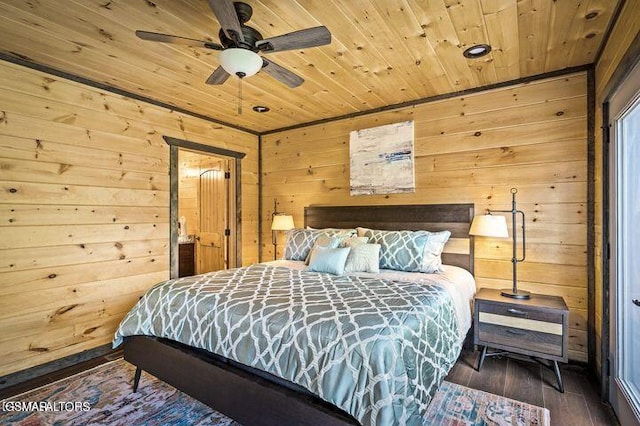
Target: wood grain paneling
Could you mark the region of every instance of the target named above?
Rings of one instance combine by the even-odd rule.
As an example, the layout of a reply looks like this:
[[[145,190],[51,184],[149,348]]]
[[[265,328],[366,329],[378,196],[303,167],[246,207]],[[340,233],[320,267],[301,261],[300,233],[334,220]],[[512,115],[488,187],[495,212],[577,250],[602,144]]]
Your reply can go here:
[[[586,361],[587,268],[586,263],[587,136],[586,73],[579,73],[396,110],[287,131],[263,136],[262,190],[263,252],[264,260],[273,258],[269,229],[274,197],[278,200],[278,209],[292,215],[298,227],[303,225],[303,208],[307,205],[344,205],[474,203],[477,214],[487,208],[508,209],[511,198],[510,187],[518,186],[518,205],[527,215],[528,259],[519,266],[520,287],[538,293],[563,296],[571,312],[570,333],[570,359]],[[350,197],[349,192],[349,131],[407,120],[415,120],[416,193]],[[478,287],[504,288],[511,286],[510,242],[503,240],[476,238],[475,268]]]
[[[109,343],[119,321],[147,288],[169,276],[169,147],[161,137],[165,135],[246,153],[242,164],[243,202],[243,261],[248,264],[257,261],[257,138],[252,135],[122,97],[109,94],[3,61],[0,66],[0,225],[0,342],[0,376]]]
[[[603,218],[602,214],[603,208],[602,184],[603,180],[603,145],[602,126],[608,124],[602,122],[603,117],[602,106],[606,96],[611,96],[605,91],[610,89],[611,80],[625,54],[640,32],[640,3],[636,1],[626,1],[622,9],[618,21],[612,30],[609,38],[595,67],[596,93],[594,183],[595,187],[594,218],[595,247],[594,254],[595,280],[595,301],[596,363],[599,371],[602,361],[601,348],[600,344],[602,323],[603,304],[602,236]]]
[[[242,86],[246,113],[237,116],[237,81],[234,77],[221,86],[205,85],[205,80],[219,64],[217,51],[143,41],[134,36],[134,30],[146,30],[217,42],[220,26],[204,0],[107,1],[99,0],[40,1],[2,0],[0,4],[0,51],[189,110],[261,132],[449,93],[592,63],[618,0],[561,1],[535,0],[361,0],[303,1],[247,0],[255,12],[248,24],[268,37],[320,25],[326,26],[332,34],[332,44],[316,48],[275,53],[268,55],[277,63],[301,75],[307,81],[293,91],[263,73],[247,78]],[[462,51],[478,43],[489,43],[493,49],[488,56],[471,60],[463,58]],[[267,114],[253,114],[247,106],[268,105],[272,110]],[[63,120],[73,120],[74,110],[57,116]]]

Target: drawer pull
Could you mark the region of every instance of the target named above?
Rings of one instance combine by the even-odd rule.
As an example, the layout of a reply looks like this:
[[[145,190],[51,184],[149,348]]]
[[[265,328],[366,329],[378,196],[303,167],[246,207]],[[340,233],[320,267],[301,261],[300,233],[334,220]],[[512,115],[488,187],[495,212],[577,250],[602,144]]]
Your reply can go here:
[[[513,314],[516,315],[521,315],[523,316],[527,314],[527,312],[520,310],[512,308],[511,308],[507,310],[508,312]]]
[[[520,336],[522,336],[526,334],[525,332],[519,330],[509,329],[504,330],[508,333]]]

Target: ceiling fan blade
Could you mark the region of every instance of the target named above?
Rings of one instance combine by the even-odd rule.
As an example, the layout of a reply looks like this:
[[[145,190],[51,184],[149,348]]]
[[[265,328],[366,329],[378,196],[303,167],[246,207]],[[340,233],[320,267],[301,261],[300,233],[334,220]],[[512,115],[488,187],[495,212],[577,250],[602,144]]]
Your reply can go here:
[[[244,38],[236,10],[231,0],[208,0],[209,5],[214,13],[224,32],[230,39],[238,41],[244,41]]]
[[[292,88],[298,87],[304,82],[303,78],[270,60],[262,58],[265,64],[261,70],[275,79]]]
[[[218,66],[214,72],[210,75],[206,81],[206,84],[216,85],[220,85],[224,83],[230,76],[230,74],[226,72],[222,66]]]
[[[217,50],[223,50],[222,46],[216,43],[177,36],[145,31],[138,30],[134,33],[141,39],[149,41],[160,42],[184,45],[194,47],[202,47]]]
[[[282,51],[307,48],[325,45],[331,43],[331,34],[325,26],[316,27],[297,31],[257,41],[254,45],[265,53]]]

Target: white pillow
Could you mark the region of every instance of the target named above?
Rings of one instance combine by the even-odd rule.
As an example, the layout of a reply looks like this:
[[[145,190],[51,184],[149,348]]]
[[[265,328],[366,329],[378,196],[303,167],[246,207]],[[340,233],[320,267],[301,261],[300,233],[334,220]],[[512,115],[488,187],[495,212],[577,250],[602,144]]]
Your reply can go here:
[[[353,247],[351,248],[367,243],[369,239],[368,237],[352,236],[343,239],[340,244],[340,247]]]
[[[380,244],[360,244],[358,245],[352,246],[350,253],[348,255],[344,271],[345,273],[362,272],[379,273],[380,252],[381,246]]]
[[[364,237],[366,232],[371,230],[369,228],[359,227],[357,227],[356,230],[357,236],[360,237]]]

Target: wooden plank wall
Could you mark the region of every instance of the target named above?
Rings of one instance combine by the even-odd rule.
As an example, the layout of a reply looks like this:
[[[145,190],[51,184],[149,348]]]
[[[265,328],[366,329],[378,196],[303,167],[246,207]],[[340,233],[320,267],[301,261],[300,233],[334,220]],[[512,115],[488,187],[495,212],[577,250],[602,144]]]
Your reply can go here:
[[[487,208],[509,209],[511,200],[510,187],[518,187],[518,205],[527,215],[527,260],[519,266],[520,286],[531,291],[563,296],[570,308],[570,359],[587,361],[587,271],[586,267],[587,221],[587,120],[586,73],[578,73],[426,104],[263,136],[262,191],[263,259],[267,260],[273,257],[269,231],[274,197],[278,200],[279,210],[294,215],[295,224],[302,227],[304,205],[416,204],[421,203],[475,203],[478,214]],[[414,194],[349,197],[349,131],[415,119],[416,190]],[[475,265],[478,287],[502,288],[511,286],[511,240],[477,238]]]
[[[199,155],[185,150],[179,150],[179,184],[178,217],[184,216],[187,224],[187,228],[186,232],[191,235],[199,235],[199,229],[198,187],[199,161]]]
[[[602,131],[602,105],[607,94],[604,92],[620,62],[636,36],[640,31],[640,4],[636,1],[626,1],[621,12],[620,16],[598,61],[595,68],[596,92],[595,137],[595,204],[594,208],[595,246],[594,260],[595,270],[595,306],[596,362],[598,371],[600,371],[602,356],[601,352],[603,287],[602,266],[602,232],[603,228],[602,203],[602,183],[603,169],[602,165],[603,153],[602,146],[603,142]]]
[[[99,90],[9,63],[0,62],[0,278],[0,376],[109,343],[119,321],[146,288],[169,276],[169,148],[161,137],[165,135],[248,153],[242,164],[243,261],[248,264],[257,261],[258,156],[256,136]]]

